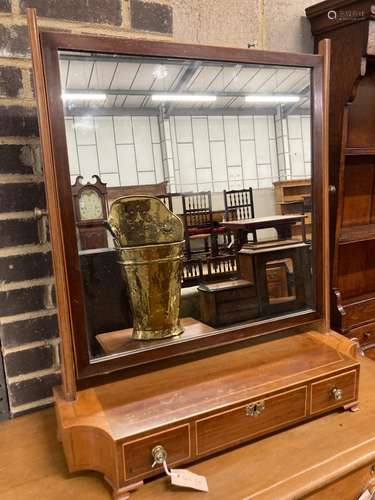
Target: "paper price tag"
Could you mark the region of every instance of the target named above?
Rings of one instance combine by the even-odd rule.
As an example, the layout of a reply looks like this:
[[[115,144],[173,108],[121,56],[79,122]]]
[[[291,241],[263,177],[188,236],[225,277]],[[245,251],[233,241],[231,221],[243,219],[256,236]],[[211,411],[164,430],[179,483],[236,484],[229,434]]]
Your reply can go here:
[[[371,500],[373,497],[370,491],[367,488],[367,491],[366,489],[358,499],[359,500]]]
[[[205,477],[194,473],[184,469],[171,469],[171,484],[176,486],[183,487],[205,492],[208,492],[208,486],[207,481]]]

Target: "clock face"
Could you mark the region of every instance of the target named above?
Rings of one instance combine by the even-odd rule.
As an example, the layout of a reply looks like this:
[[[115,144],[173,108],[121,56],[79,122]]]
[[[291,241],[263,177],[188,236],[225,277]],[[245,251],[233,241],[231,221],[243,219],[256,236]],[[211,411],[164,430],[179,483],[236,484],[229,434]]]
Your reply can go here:
[[[103,214],[102,201],[100,196],[96,190],[92,189],[85,189],[81,194],[79,200],[79,204],[80,216],[81,220],[88,220],[103,219]]]

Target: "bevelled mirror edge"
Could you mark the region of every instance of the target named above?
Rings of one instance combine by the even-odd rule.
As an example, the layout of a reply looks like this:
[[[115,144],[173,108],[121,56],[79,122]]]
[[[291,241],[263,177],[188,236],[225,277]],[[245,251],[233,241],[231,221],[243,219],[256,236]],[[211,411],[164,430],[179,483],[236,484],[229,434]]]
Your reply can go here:
[[[56,97],[60,92],[57,79],[53,80],[54,88],[52,92],[49,84],[51,80],[50,69],[57,63],[57,49],[65,49],[72,50],[108,51],[111,44],[111,39],[100,39],[95,37],[75,36],[56,33],[43,32],[41,37],[43,49],[48,96],[50,119],[52,114],[55,121],[62,118],[63,124],[63,114],[60,100],[56,103]],[[80,354],[83,336],[75,336],[75,354],[76,370],[78,378],[82,378],[102,372],[118,370],[137,364],[142,364],[142,353],[137,353],[132,362],[129,356],[120,356],[115,358],[92,362]],[[280,64],[283,57],[288,58],[288,54],[264,53],[233,49],[211,47],[207,48],[198,46],[193,49],[195,59],[206,59],[206,51],[208,60],[214,54],[222,54],[221,60],[239,60],[246,57],[245,63],[260,62],[263,54],[267,64]],[[322,284],[319,280],[320,273],[316,271],[315,276],[316,303],[317,308],[302,314],[292,314],[287,318],[272,320],[275,329],[280,330],[300,324],[323,319],[319,302],[319,289],[323,291]],[[171,349],[172,356],[202,348],[208,348],[241,339],[234,339],[232,330],[228,328],[220,333],[222,340],[217,339],[210,344],[209,336],[205,337],[205,345],[187,347],[187,342],[181,343],[181,352],[175,349]],[[314,96],[319,95],[322,83],[319,73],[323,58],[319,56],[306,55],[306,66],[312,67],[313,91]],[[121,40],[121,47],[127,55],[132,53],[132,45],[136,45],[140,51],[147,55],[148,49],[156,56],[159,42]],[[314,171],[314,192],[319,195],[314,201],[314,213],[318,215],[321,221],[324,186],[322,178],[317,179]],[[183,45],[169,44],[165,42],[160,42],[160,56],[178,57],[183,53],[185,58],[189,48],[184,52]],[[323,262],[322,253],[322,239],[319,235],[322,229],[315,224],[315,262]],[[314,129],[322,124],[322,101],[318,99],[314,103],[313,115]],[[253,334],[265,334],[266,327],[262,324],[254,324],[241,328],[245,337],[251,335],[250,330],[254,330]],[[313,152],[315,165],[322,165],[322,147],[317,147],[321,138],[317,136],[314,142]],[[52,139],[56,145],[56,134],[60,134],[60,139],[65,136],[65,131],[55,123],[51,127]],[[64,235],[65,239],[65,248],[72,248],[76,235],[71,231]],[[74,276],[70,275],[67,280],[73,296],[77,297],[77,285],[73,285]],[[67,194],[60,191],[60,199],[66,211],[69,204]],[[295,66],[297,57],[300,65],[303,65],[304,55],[291,55],[290,59]],[[45,169],[53,168],[52,174],[55,179],[58,174],[57,164],[52,166],[45,161]],[[118,39],[112,39],[112,45],[116,44],[116,53],[120,53]],[[154,358],[161,359],[169,356],[165,353]],[[61,149],[63,155],[67,156],[66,147]],[[58,163],[62,159],[55,156],[54,161]],[[76,333],[78,329],[75,324],[72,328]],[[72,216],[72,203],[68,210]],[[180,49],[180,54],[176,53],[176,46]],[[237,58],[233,55],[238,52],[240,54]],[[51,225],[54,222],[50,213]],[[77,301],[72,306],[77,308]],[[72,309],[73,316],[77,313]]]

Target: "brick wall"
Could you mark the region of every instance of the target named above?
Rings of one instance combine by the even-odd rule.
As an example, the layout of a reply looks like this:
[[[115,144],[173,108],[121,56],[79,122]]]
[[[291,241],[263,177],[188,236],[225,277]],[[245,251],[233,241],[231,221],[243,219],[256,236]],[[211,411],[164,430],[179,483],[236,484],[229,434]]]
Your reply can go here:
[[[59,382],[60,372],[58,349],[59,344],[51,262],[51,253],[44,220],[35,220],[34,207],[45,208],[45,202],[37,123],[25,13],[27,6],[36,7],[40,26],[72,32],[172,40],[181,42],[200,43],[245,47],[256,39],[258,47],[306,51],[311,50],[311,39],[308,35],[305,21],[301,21],[305,7],[314,1],[286,0],[278,2],[267,0],[162,0],[159,3],[137,0],[0,0],[0,326],[0,337],[11,416],[51,403],[51,387]],[[5,397],[1,390],[1,376],[2,366],[0,362],[0,400]],[[280,37],[280,31],[284,32],[286,37]]]

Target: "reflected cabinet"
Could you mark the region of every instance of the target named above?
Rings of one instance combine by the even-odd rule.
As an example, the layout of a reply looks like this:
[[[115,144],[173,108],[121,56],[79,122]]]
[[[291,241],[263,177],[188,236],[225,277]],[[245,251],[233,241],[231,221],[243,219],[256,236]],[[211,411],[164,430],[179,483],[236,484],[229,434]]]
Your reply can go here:
[[[33,10],[28,15],[39,116],[61,338],[62,385],[54,390],[60,435],[70,470],[94,469],[103,473],[117,498],[125,498],[147,478],[161,473],[164,460],[168,466],[184,464],[340,407],[350,408],[357,404],[359,368],[354,344],[329,330],[328,182],[327,153],[329,42],[322,42],[318,56],[69,34],[38,30]]]

